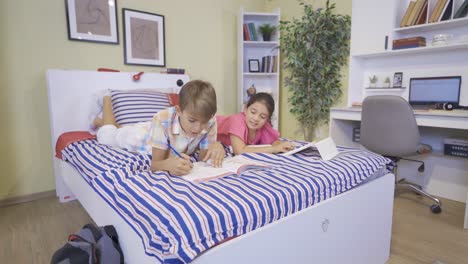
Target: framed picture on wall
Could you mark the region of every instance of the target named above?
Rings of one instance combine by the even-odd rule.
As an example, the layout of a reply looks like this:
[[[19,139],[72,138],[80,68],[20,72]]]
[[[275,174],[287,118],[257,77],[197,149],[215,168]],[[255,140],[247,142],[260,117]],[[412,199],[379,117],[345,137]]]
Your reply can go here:
[[[68,38],[72,40],[93,42],[113,44],[119,44],[117,16],[117,0],[65,0],[66,11],[68,30]]]
[[[164,16],[156,14],[123,8],[122,11],[124,34],[124,50],[125,64],[165,67],[165,23]]]
[[[394,75],[393,83],[393,87],[402,87],[403,73],[401,72],[396,72]]]

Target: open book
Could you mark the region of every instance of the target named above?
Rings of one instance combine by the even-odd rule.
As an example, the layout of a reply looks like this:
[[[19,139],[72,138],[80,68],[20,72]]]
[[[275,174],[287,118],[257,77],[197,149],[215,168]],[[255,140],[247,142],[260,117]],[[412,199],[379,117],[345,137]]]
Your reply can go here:
[[[312,142],[285,153],[283,155],[287,156],[295,154],[308,148],[313,147],[317,148],[317,149],[323,160],[328,160],[332,159],[340,154],[347,153],[355,151],[359,151],[357,150],[352,150],[339,152],[337,148],[335,143],[331,137],[322,140],[318,142]]]
[[[186,180],[194,182],[201,182],[229,175],[241,175],[244,171],[248,170],[252,170],[266,168],[271,166],[268,164],[248,159],[242,156],[236,156],[234,157],[229,157],[224,159],[222,167],[218,168],[212,166],[210,162],[196,162],[193,164],[194,166],[189,174],[182,176]]]
[[[282,154],[285,156],[287,156],[295,154],[304,150],[311,147],[315,147],[315,142],[311,142],[307,144],[300,147],[298,147],[292,150]]]

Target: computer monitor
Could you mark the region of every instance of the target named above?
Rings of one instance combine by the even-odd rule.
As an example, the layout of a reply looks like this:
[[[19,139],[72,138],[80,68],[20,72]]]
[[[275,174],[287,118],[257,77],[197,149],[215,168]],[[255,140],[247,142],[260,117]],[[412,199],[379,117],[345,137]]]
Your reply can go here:
[[[415,78],[410,78],[409,103],[412,105],[428,105],[440,103],[451,103],[457,106],[459,102],[461,83],[461,76],[447,76],[445,77],[437,77]]]

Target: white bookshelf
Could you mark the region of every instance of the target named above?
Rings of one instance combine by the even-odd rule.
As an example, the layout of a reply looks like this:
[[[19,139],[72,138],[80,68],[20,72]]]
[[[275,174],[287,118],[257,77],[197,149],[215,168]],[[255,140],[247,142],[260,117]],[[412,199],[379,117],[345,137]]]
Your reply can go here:
[[[247,97],[247,89],[254,85],[257,92],[266,92],[271,93],[275,101],[275,111],[272,120],[273,127],[278,128],[279,126],[278,122],[279,104],[280,99],[279,96],[279,44],[279,31],[278,27],[280,19],[280,10],[278,9],[270,13],[256,12],[249,12],[241,8],[239,16],[238,37],[238,111],[243,111],[244,107],[244,103]],[[277,56],[276,66],[277,72],[249,72],[249,60],[258,60],[260,64],[260,71],[262,68],[262,56]],[[270,41],[264,41],[257,28],[264,24],[271,24],[276,26],[277,28]],[[248,40],[244,40],[244,24],[253,22],[257,35],[257,41]]]
[[[376,75],[379,80],[377,86],[381,86],[384,79],[389,76],[392,81],[395,72],[403,72],[402,87],[409,87],[409,80],[413,77],[448,76],[462,76],[462,83],[460,99],[460,105],[468,105],[468,65],[467,61],[468,55],[468,17],[453,19],[453,16],[464,0],[453,0],[452,17],[448,20],[405,27],[400,27],[400,22],[411,0],[392,0],[386,1],[364,0],[354,0],[352,4],[352,25],[350,67],[348,99],[347,103],[349,107],[354,102],[362,102],[365,97],[376,93],[383,94],[387,93],[401,96],[407,99],[410,89],[369,91],[365,88],[369,86],[368,76]],[[426,47],[392,50],[392,40],[420,36],[426,37]],[[432,37],[438,34],[450,34],[454,37],[446,45],[438,46],[432,46]],[[428,0],[427,22],[437,1],[437,0]]]

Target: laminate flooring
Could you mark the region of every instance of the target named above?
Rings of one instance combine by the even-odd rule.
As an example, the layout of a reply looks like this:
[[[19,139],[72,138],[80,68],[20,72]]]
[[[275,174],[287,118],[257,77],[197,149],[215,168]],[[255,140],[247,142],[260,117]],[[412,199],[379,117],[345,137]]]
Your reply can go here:
[[[453,264],[468,264],[468,230],[463,230],[463,221],[465,204],[443,199],[443,212],[439,215],[432,214],[421,198],[409,193],[398,196],[395,200],[393,219],[391,250],[391,255],[387,264],[430,264],[434,263]],[[68,235],[80,229],[83,225],[93,221],[77,201],[62,204],[55,198],[47,198],[40,200],[0,208],[0,263],[40,264],[49,263],[52,253],[64,244]]]

